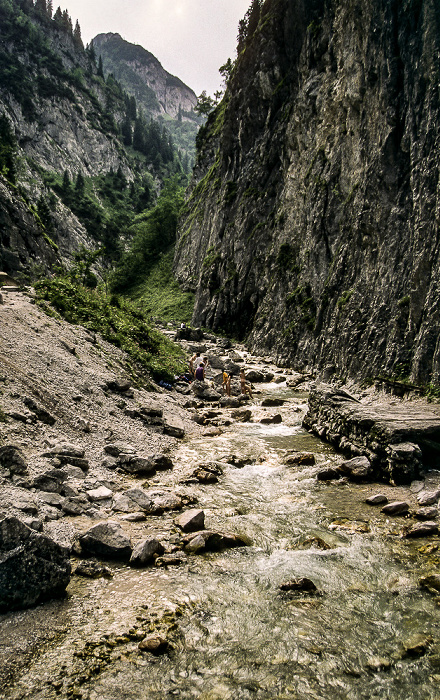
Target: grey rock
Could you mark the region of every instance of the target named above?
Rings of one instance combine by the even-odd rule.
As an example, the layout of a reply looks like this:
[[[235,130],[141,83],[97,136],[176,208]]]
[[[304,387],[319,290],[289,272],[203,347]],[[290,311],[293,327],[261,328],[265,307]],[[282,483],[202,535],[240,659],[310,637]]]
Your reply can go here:
[[[251,420],[252,416],[252,411],[248,409],[239,409],[231,412],[231,417],[238,422],[248,422]]]
[[[113,492],[105,486],[101,486],[97,488],[87,491],[86,494],[89,500],[93,502],[97,502],[110,499],[113,495]]]
[[[367,481],[371,479],[373,472],[370,461],[364,456],[359,456],[347,461],[343,462],[338,468],[341,473],[354,481]]]
[[[405,531],[404,535],[406,538],[410,538],[427,537],[438,533],[439,530],[438,523],[434,521],[424,521],[426,522],[417,523],[413,525]]]
[[[195,509],[191,509],[184,512],[180,517],[176,519],[176,525],[184,532],[188,532],[200,530],[204,528],[204,523],[205,515],[203,510]]]
[[[263,372],[256,370],[247,370],[245,374],[246,376],[246,380],[251,383],[262,383],[266,381],[266,376]]]
[[[129,561],[132,552],[132,548],[130,540],[124,532],[119,523],[111,521],[99,523],[91,528],[79,538],[81,548],[87,553],[105,558],[125,561]]]
[[[43,455],[48,457],[55,456],[69,457],[82,458],[85,456],[85,451],[83,448],[73,444],[65,442],[60,442],[54,447],[44,452]]]
[[[261,401],[261,406],[264,407],[277,407],[281,406],[285,404],[285,400],[280,398],[272,397],[267,397]]]
[[[148,512],[152,509],[153,505],[153,501],[145,490],[135,487],[125,491],[125,495],[129,498],[136,504],[138,509],[141,509]]]
[[[62,508],[65,499],[57,493],[45,492],[39,493],[39,500],[43,503],[58,508]]]
[[[120,454],[117,465],[129,474],[150,475],[156,472],[156,467],[152,458],[150,457],[145,457],[129,454],[128,455]]]
[[[185,551],[190,554],[195,554],[200,551],[205,550],[205,538],[200,534],[198,534],[190,540],[185,547]]]
[[[404,515],[408,514],[409,510],[409,506],[407,502],[400,501],[396,501],[391,503],[386,504],[381,510],[381,512],[387,515]]]
[[[221,394],[208,386],[206,382],[195,380],[191,385],[191,390],[194,395],[198,398],[205,401],[210,402],[218,402],[221,398]]]
[[[368,497],[365,502],[370,505],[383,505],[388,503],[388,497],[382,494],[375,494],[375,495]]]
[[[15,518],[8,517],[0,520],[0,611],[14,610],[31,606],[42,600],[64,594],[65,589],[69,582],[71,573],[69,551],[44,535],[38,533]]]
[[[0,465],[9,470],[11,475],[16,474],[26,474],[28,470],[27,462],[23,453],[19,448],[12,445],[7,445],[0,448]]]
[[[417,510],[413,515],[419,520],[425,521],[430,520],[434,520],[438,515],[438,507],[431,507],[427,506],[429,507],[424,507]]]
[[[163,423],[163,429],[164,433],[170,436],[175,437],[180,439],[185,436],[185,431],[183,423],[180,418],[179,418],[168,413],[164,416]]]
[[[134,567],[138,567],[145,566],[153,562],[157,556],[161,556],[165,551],[163,546],[156,538],[149,538],[138,543],[133,550],[129,564]]]
[[[420,493],[417,497],[418,504],[421,506],[428,506],[437,503],[440,497],[440,488],[432,491],[424,491]]]
[[[260,421],[261,424],[280,424],[282,421],[282,417],[279,413],[275,415],[261,418]]]
[[[221,407],[226,408],[233,408],[235,409],[240,407],[240,402],[238,398],[232,397],[224,396],[220,398],[219,403]]]
[[[38,420],[43,423],[51,426],[55,424],[56,420],[54,416],[52,415],[45,409],[40,405],[33,399],[29,397],[24,397],[23,402],[29,410],[33,412]]]
[[[119,457],[121,454],[128,455],[130,454],[135,455],[135,449],[131,446],[127,444],[117,442],[119,443],[115,443],[107,444],[104,448],[104,452],[109,455],[115,458]]]

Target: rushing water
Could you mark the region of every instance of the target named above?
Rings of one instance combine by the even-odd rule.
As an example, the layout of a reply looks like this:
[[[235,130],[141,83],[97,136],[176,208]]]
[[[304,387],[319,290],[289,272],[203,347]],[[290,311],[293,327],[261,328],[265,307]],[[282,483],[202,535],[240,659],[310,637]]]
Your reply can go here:
[[[314,451],[320,465],[341,459],[327,446],[300,429],[301,411],[279,425],[233,424],[221,435],[212,439],[201,437],[182,444],[174,461],[223,460],[232,454],[248,457],[251,462],[242,468],[227,468],[218,484],[197,487],[199,506],[205,510],[207,528],[242,534],[251,542],[251,546],[192,557],[182,567],[136,571],[126,567],[114,567],[114,578],[92,582],[76,580],[71,587],[69,601],[52,604],[54,616],[63,612],[66,626],[55,635],[4,697],[11,698],[77,697],[92,700],[199,698],[204,700],[291,699],[439,699],[440,657],[438,608],[434,597],[420,588],[417,580],[424,567],[416,545],[398,537],[400,524],[390,523],[363,502],[377,487],[317,483],[315,467],[287,467],[282,459],[288,450]],[[102,641],[135,630],[159,602],[164,611],[178,611],[178,617],[173,617],[173,651],[159,658],[137,652],[137,642],[130,639],[109,659],[102,651]],[[319,592],[294,595],[280,591],[280,583],[305,576],[315,583]],[[434,640],[425,654],[413,655],[403,652],[417,634]],[[10,625],[21,616],[23,626],[30,612],[7,619]],[[281,388],[279,393],[297,403],[299,399]],[[90,658],[98,662],[90,672]]]

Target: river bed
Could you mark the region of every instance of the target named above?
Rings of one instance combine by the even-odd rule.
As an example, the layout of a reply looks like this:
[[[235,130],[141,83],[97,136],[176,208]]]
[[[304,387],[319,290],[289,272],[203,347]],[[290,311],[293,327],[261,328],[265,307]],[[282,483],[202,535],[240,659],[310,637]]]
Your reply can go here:
[[[304,398],[282,386],[275,390],[287,403],[271,412],[283,415],[282,424],[233,423],[216,437],[197,436],[184,440],[173,457],[176,464],[228,460],[232,454],[247,459],[244,467],[228,467],[217,484],[193,486],[208,529],[237,533],[251,543],[245,547],[189,557],[180,567],[138,569],[112,564],[113,577],[94,580],[73,577],[66,599],[2,617],[1,645],[9,644],[12,656],[22,661],[3,697],[9,699],[82,698],[86,700],[141,700],[173,698],[211,700],[334,699],[400,698],[438,700],[440,673],[440,623],[437,599],[418,585],[419,578],[438,563],[438,537],[412,542],[401,538],[403,518],[390,519],[364,503],[366,497],[378,492],[389,493],[391,501],[411,494],[411,490],[376,484],[323,483],[316,480],[317,468],[342,461],[332,448],[300,428],[305,408]],[[173,646],[168,654],[156,657],[137,648],[143,634],[156,631],[166,633]],[[289,451],[313,451],[318,464],[304,467],[286,466],[282,461]],[[279,589],[282,583],[304,576],[314,581],[317,592],[286,593]],[[431,546],[431,560],[419,550]],[[258,396],[252,409],[258,419]]]

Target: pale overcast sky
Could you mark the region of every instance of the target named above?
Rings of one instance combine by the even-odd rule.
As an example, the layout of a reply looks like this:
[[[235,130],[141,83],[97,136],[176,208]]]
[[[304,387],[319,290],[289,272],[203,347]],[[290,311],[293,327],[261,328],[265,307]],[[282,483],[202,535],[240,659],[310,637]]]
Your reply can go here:
[[[74,24],[78,19],[84,44],[88,43],[96,34],[112,32],[118,33],[129,42],[139,44],[156,56],[167,71],[179,77],[199,95],[204,89],[211,95],[220,87],[221,79],[217,69],[229,58],[234,59],[236,55],[236,41],[239,20],[243,18],[252,0],[61,0],[60,7],[67,10]],[[57,0],[53,0],[54,11],[58,5]]]

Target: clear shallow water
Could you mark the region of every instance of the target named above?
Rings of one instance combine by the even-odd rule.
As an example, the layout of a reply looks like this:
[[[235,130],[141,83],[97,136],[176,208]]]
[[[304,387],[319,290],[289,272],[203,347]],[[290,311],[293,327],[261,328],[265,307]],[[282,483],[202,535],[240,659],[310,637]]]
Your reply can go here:
[[[192,557],[180,568],[136,570],[116,566],[112,581],[74,582],[69,600],[63,604],[68,617],[65,636],[49,645],[5,698],[80,697],[89,700],[196,698],[207,700],[260,698],[319,699],[420,698],[438,700],[440,674],[440,620],[434,598],[418,587],[420,563],[416,546],[393,535],[391,528],[365,505],[362,487],[317,483],[316,467],[294,468],[283,465],[283,457],[289,450],[314,451],[320,466],[338,459],[330,448],[301,430],[301,413],[295,420],[289,413],[289,425],[234,424],[225,434],[208,440],[201,438],[182,445],[175,461],[225,460],[234,453],[255,460],[243,468],[227,468],[217,485],[198,487],[199,505],[205,510],[207,528],[237,533],[252,541],[249,547]],[[180,608],[173,639],[174,649],[168,656],[157,658],[137,653],[137,643],[126,644],[88,678],[90,659],[80,660],[87,643],[102,641],[103,635],[122,635],[140,623],[136,620],[159,603],[165,611]],[[279,590],[280,583],[299,577],[309,577],[318,587],[318,594],[288,595]],[[419,657],[406,657],[401,651],[417,633],[434,639],[429,652]],[[334,523],[341,514],[347,516],[347,505],[354,518],[338,528]],[[65,685],[57,689],[52,684],[54,678]],[[68,693],[66,678],[72,679]]]

